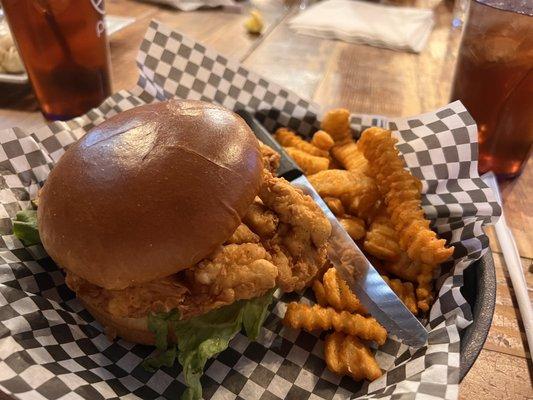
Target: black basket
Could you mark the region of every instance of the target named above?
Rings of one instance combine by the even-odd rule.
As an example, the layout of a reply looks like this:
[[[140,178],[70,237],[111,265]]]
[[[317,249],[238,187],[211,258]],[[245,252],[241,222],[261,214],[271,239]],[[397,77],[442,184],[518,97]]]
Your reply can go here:
[[[494,262],[491,251],[489,249],[482,258],[468,267],[464,272],[464,283],[461,292],[472,308],[473,316],[473,322],[461,334],[460,361],[460,380],[462,381],[474,363],[482,349],[487,337],[492,321],[495,307],[496,289],[496,282]]]

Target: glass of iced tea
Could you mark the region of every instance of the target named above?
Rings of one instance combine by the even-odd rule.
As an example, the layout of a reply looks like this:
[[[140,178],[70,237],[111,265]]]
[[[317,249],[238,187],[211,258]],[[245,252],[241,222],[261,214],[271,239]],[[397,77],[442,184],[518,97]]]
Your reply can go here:
[[[471,2],[459,53],[452,92],[452,100],[460,100],[476,120],[479,136],[479,172],[483,173],[491,170],[503,178],[511,178],[520,174],[530,154],[533,142],[533,0],[477,0]]]
[[[6,17],[40,106],[45,118],[53,120],[65,120],[78,116],[99,105],[111,92],[108,45],[104,20],[104,0],[0,0]]]

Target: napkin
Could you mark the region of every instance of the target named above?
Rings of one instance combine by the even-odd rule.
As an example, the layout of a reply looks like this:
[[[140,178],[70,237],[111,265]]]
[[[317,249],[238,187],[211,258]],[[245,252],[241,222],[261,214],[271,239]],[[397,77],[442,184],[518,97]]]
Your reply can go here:
[[[405,50],[419,53],[425,46],[434,24],[433,10],[425,9],[389,6],[350,0],[328,0],[316,4],[292,19],[289,24],[292,29],[299,33],[326,38],[338,39],[349,42],[364,43],[374,46],[398,50]]]
[[[239,7],[235,0],[144,0],[142,1],[163,4],[172,7],[176,8],[182,11],[192,11],[204,7],[210,8],[219,7]]]

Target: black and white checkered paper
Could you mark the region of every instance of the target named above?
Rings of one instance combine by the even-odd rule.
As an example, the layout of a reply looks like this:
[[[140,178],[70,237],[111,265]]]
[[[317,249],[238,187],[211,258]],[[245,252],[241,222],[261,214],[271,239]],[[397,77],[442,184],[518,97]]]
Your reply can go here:
[[[68,146],[104,120],[121,111],[146,103],[174,97],[214,101],[232,109],[245,108],[255,113],[270,131],[280,125],[289,126],[305,136],[316,130],[320,108],[196,42],[156,22],[151,22],[138,57],[140,76],[138,86],[131,90],[118,92],[88,114],[67,122],[57,122],[26,131],[15,128],[0,132],[0,389],[18,399],[126,399],[177,398],[184,388],[180,367],[164,368],[153,374],[145,371],[139,364],[153,352],[153,348],[107,339],[102,328],[80,304],[65,285],[63,274],[40,246],[25,247],[12,233],[11,221],[17,211],[28,207],[53,166]],[[482,224],[493,222],[500,212],[500,207],[477,173],[477,144],[475,123],[460,103],[456,102],[432,113],[405,119],[387,119],[369,116],[353,115],[352,120],[355,130],[371,125],[389,126],[400,140],[399,147],[411,171],[424,181],[424,209],[434,223],[434,228],[455,247],[454,261],[443,267],[438,281],[439,295],[427,322],[431,339],[426,347],[413,350],[392,339],[376,351],[377,360],[387,374],[370,384],[355,383],[350,378],[336,376],[328,371],[322,358],[323,336],[283,328],[280,321],[285,309],[285,301],[300,297],[290,293],[274,303],[258,342],[251,343],[240,333],[231,343],[229,348],[207,364],[203,381],[205,399],[310,399],[384,398],[455,399],[458,395],[460,332],[472,319],[470,308],[460,293],[463,270],[486,251],[489,242],[481,229]],[[305,295],[306,301],[312,301],[312,295]]]

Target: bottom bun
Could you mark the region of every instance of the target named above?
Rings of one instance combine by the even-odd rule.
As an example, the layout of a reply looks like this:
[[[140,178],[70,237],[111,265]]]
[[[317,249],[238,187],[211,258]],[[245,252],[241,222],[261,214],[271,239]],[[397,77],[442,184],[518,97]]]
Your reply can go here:
[[[129,342],[148,345],[155,345],[155,336],[148,328],[147,318],[138,318],[116,317],[98,307],[94,307],[88,302],[82,299],[80,299],[82,303],[90,313],[100,324],[104,326],[106,334],[112,338],[119,337]]]

